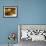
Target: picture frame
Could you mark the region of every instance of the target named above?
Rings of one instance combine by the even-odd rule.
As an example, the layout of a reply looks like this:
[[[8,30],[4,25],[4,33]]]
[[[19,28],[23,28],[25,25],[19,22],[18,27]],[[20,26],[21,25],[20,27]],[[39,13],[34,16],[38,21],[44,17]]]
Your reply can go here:
[[[17,7],[15,6],[4,6],[3,9],[3,17],[9,17],[7,18],[17,17]]]
[[[18,24],[18,42],[22,42],[20,41],[25,40],[38,41],[46,41],[46,24]],[[28,33],[28,38],[23,37],[21,40],[21,37],[26,35],[22,35],[22,33],[21,33],[23,30],[25,31],[29,30],[28,31],[27,35]],[[32,32],[34,33],[31,33]],[[24,33],[23,32],[23,34],[24,34]],[[39,36],[38,37],[38,35],[39,35]],[[29,38],[29,36],[30,36],[30,37]],[[32,38],[32,36],[33,36],[33,37]],[[37,37],[36,38],[36,36],[37,36]]]

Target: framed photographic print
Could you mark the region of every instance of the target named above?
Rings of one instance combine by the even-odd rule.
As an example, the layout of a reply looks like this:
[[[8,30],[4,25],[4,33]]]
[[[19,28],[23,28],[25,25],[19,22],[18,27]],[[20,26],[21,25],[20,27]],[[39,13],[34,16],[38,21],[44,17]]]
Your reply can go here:
[[[17,15],[17,7],[15,6],[4,6],[3,11],[4,9],[3,14],[4,12],[4,17],[16,17]]]
[[[18,27],[18,41],[21,42],[22,40],[26,40],[37,41],[46,41],[46,24],[19,24]]]

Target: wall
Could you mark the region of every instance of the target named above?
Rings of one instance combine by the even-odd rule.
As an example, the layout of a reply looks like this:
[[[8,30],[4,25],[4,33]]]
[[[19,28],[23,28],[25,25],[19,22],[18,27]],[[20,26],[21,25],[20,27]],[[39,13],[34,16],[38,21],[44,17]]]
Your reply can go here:
[[[0,44],[7,44],[9,42],[8,37],[9,33],[12,32],[16,32],[16,36],[18,34],[17,31],[18,33],[17,28],[18,18],[4,18],[3,15],[3,6],[17,6],[18,4],[18,0],[0,0]],[[18,42],[17,38],[18,39],[17,37],[15,43],[19,43]]]
[[[17,25],[20,24],[46,24],[46,0],[2,0],[2,3],[1,0],[0,1],[0,44],[7,44],[8,42],[7,35],[8,37],[9,32],[12,32],[10,31],[15,32],[16,32],[17,35],[18,30],[17,29]],[[11,6],[9,5],[13,6],[11,5],[16,6],[18,7],[18,16],[15,18],[3,18],[3,6],[9,6],[7,5]],[[18,42],[16,38],[16,44]]]
[[[18,23],[25,24],[46,24],[46,20],[45,22],[46,16],[46,0],[20,0],[19,3],[19,12],[20,10],[19,14],[20,20],[19,18],[20,22]]]

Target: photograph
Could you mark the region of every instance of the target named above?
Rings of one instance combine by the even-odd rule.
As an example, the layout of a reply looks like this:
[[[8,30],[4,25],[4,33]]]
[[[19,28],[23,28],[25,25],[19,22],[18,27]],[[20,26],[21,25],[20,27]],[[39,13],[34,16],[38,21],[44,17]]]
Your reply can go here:
[[[16,17],[17,15],[17,7],[15,6],[4,6],[3,10],[4,8],[4,17]]]
[[[18,28],[18,29],[20,32],[20,42],[21,40],[25,40],[38,41],[46,41],[46,25],[35,25],[27,24],[29,25],[25,24],[26,25],[22,24],[23,25],[20,24]],[[20,29],[19,30],[19,28],[20,28]],[[19,33],[19,32],[18,31],[18,33]]]

